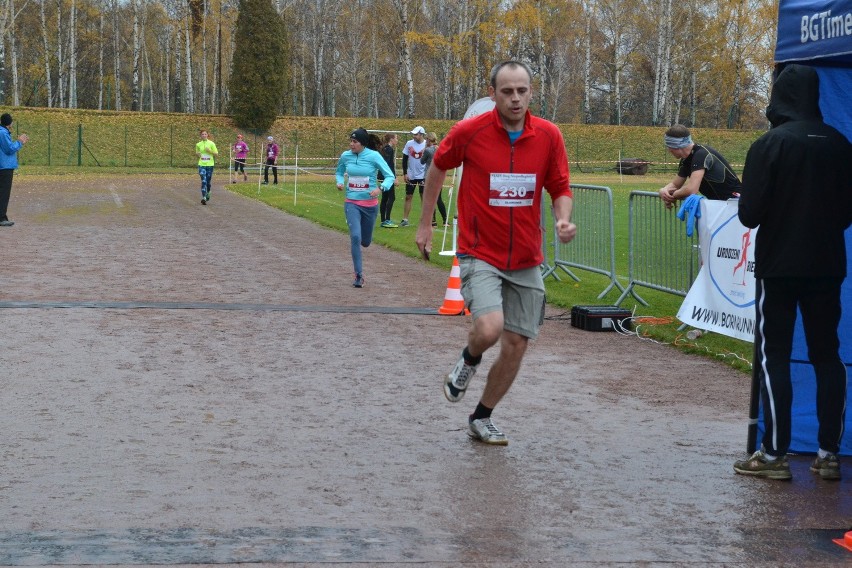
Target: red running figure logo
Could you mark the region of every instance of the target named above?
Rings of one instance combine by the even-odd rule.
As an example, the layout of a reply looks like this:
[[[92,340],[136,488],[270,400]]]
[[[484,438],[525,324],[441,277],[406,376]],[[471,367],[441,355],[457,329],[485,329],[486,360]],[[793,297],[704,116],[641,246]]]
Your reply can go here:
[[[751,244],[751,229],[748,229],[742,236],[741,253],[740,260],[733,270],[733,276],[735,276],[737,271],[740,267],[743,267],[742,285],[746,285],[746,277],[748,262],[747,264],[748,254],[748,250]]]

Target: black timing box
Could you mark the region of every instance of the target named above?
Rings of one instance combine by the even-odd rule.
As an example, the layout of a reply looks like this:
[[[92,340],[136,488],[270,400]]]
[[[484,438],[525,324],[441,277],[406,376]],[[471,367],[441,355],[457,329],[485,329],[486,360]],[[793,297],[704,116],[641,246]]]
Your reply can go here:
[[[616,306],[574,306],[571,310],[571,326],[579,328],[589,331],[602,331],[631,330],[631,319],[632,315],[630,311]]]

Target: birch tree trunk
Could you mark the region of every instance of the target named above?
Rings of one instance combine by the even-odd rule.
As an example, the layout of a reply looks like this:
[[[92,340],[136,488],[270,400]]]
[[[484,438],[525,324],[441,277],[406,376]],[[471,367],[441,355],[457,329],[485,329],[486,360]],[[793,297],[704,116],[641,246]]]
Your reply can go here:
[[[299,70],[300,74],[299,89],[301,97],[301,115],[306,117],[307,113],[308,96],[307,91],[307,55],[306,50],[303,46],[300,50],[301,54],[299,60]],[[304,14],[299,14],[300,26],[300,36],[302,40],[302,46],[306,45],[307,31],[307,26],[305,20]]]
[[[458,84],[454,77],[454,70],[456,62],[453,52],[452,46],[448,46],[447,50],[442,59],[442,73],[446,79],[442,83],[440,108],[435,108],[435,118],[449,119],[453,102],[457,97],[452,94],[452,91],[459,91]],[[439,106],[436,91],[436,96],[435,107]]]
[[[371,41],[371,53],[369,73],[369,81],[368,116],[379,117],[378,102],[378,96],[379,92],[378,85],[380,81],[378,71],[377,50],[378,50],[375,24],[372,28]]]
[[[184,112],[182,89],[182,79],[181,40],[181,30],[177,26],[175,29],[175,48],[174,52],[175,66],[174,91],[174,112]]]
[[[1,14],[0,15],[2,30],[0,30],[0,104],[6,104],[6,35],[8,31],[12,53],[15,54],[15,35],[11,28],[11,20],[14,14],[14,8],[10,0],[8,0],[0,5]]]
[[[672,104],[668,106],[672,107],[672,112],[669,117],[668,124],[680,124],[680,116],[682,109],[682,105],[685,74],[679,74],[677,84],[677,93],[674,95]]]
[[[222,115],[223,109],[222,99],[224,98],[222,72],[222,27],[221,2],[220,2],[216,28],[216,32],[214,54],[214,65],[213,90],[211,106],[211,112]]]
[[[397,109],[396,118],[402,118],[404,114],[405,104],[405,99],[402,87],[403,83],[403,64],[402,59],[399,59],[397,67]]]
[[[98,42],[99,46],[98,61],[98,76],[99,80],[98,97],[98,110],[103,110],[104,94],[104,84],[105,80],[104,67],[104,12],[101,10],[99,18],[99,33]]]
[[[140,79],[139,75],[140,49],[139,16],[139,11],[138,0],[130,0],[130,4],[133,18],[133,32],[132,36],[133,54],[132,59],[133,63],[132,72],[132,94],[131,111],[140,111]]]
[[[171,112],[172,104],[172,85],[171,64],[172,60],[171,37],[171,25],[167,29],[167,35],[165,43],[163,66],[164,80],[165,85],[164,94],[165,112]]]
[[[621,70],[622,66],[621,61],[621,56],[619,47],[621,43],[621,36],[619,32],[616,35],[615,49],[613,57],[614,65],[614,78],[615,118],[615,124],[621,126],[621,110],[622,106],[621,95],[621,85],[620,81],[621,77]]]
[[[122,106],[121,96],[120,55],[120,35],[121,33],[118,15],[119,5],[117,0],[113,0],[112,4],[113,16],[113,63],[114,95],[115,106],[113,110],[121,110]]]
[[[68,107],[73,109],[77,107],[77,5],[76,0],[71,0],[71,7],[69,33],[69,48],[68,52],[69,62],[69,78]]]
[[[672,66],[673,19],[673,5],[672,0],[665,0],[665,10],[663,18],[664,24],[664,41],[663,62],[661,82],[661,99],[662,103],[661,116],[671,116],[670,110],[672,106],[671,96]]]
[[[139,83],[139,110],[144,111],[146,91],[146,72],[144,64],[145,55],[144,50],[144,44],[140,49],[140,69],[139,74],[140,78]],[[148,82],[150,82],[150,78],[148,78]]]
[[[148,80],[149,112],[154,112],[155,108],[154,95],[153,89],[154,79],[150,62],[147,43],[143,41],[143,56],[145,64],[146,73]],[[143,37],[144,39],[144,32]]]
[[[463,74],[461,70],[463,65],[462,59],[463,53],[467,51],[466,47],[467,35],[471,27],[470,23],[471,13],[469,0],[459,0],[457,7],[459,12],[456,36],[448,47],[448,52],[445,57],[445,72],[448,84],[452,87],[445,89],[443,113],[439,116],[444,119],[449,119],[464,105],[465,110],[471,101],[461,100],[466,97],[462,94],[465,87]]]
[[[402,63],[405,73],[405,77],[408,89],[408,104],[407,106],[408,118],[415,118],[415,94],[413,76],[413,64],[409,39],[410,26],[409,17],[409,0],[394,0],[402,25],[402,35],[401,39],[402,53]]]
[[[18,67],[18,59],[17,55],[18,51],[14,16],[16,12],[15,7],[14,0],[10,0],[10,4],[9,12],[12,16],[9,26],[9,47],[11,51],[12,79],[13,106],[20,106]],[[5,94],[1,92],[4,88],[0,84],[0,90],[1,100],[5,101]]]
[[[690,125],[695,125],[697,117],[697,97],[696,93],[697,85],[697,72],[694,68],[690,76],[691,80],[690,107]]]
[[[45,8],[46,0],[40,0],[40,9],[41,27],[43,43],[44,57],[45,83],[47,95],[47,107],[52,109],[53,103],[52,78],[51,75],[51,54]]]
[[[307,116],[307,97],[308,99],[307,90],[306,67],[305,66],[304,57],[301,62],[301,79],[300,83],[301,97],[301,106],[302,116]]]
[[[672,12],[672,0],[660,0],[660,16],[657,21],[657,44],[653,99],[652,104],[652,125],[660,125],[669,113],[669,80],[671,73]]]
[[[657,125],[660,123],[661,107],[661,90],[663,66],[664,36],[664,22],[662,21],[665,15],[661,14],[657,19],[657,35],[656,56],[654,76],[654,86],[652,98],[652,114],[651,119],[652,125]],[[663,11],[664,0],[660,1],[660,10]]]
[[[207,67],[208,53],[207,20],[208,4],[207,0],[204,0],[202,6],[202,16],[201,49],[202,53],[201,64],[201,71],[202,75],[201,79],[200,108],[201,112],[207,113],[210,112],[209,100],[207,94],[209,92],[208,85],[208,71]]]
[[[539,112],[541,116],[545,116],[547,112],[547,105],[546,92],[548,84],[545,46],[543,36],[542,9],[541,0],[536,0],[536,9],[537,13],[536,24],[536,53],[537,55],[540,79],[539,94]]]
[[[5,38],[14,20],[15,14],[13,5],[11,0],[0,0],[0,101],[6,105],[5,59],[6,49]],[[12,50],[14,55],[14,40],[12,43]]]
[[[139,17],[140,35],[140,73],[141,77],[140,94],[140,111],[145,111],[145,103],[146,91],[148,95],[148,104],[150,112],[154,110],[153,84],[155,79],[152,71],[148,54],[149,49],[148,42],[146,38],[148,8],[145,0],[139,0],[141,8]]]
[[[325,80],[325,55],[327,31],[327,25],[326,18],[319,14],[320,21],[319,32],[313,58],[314,62],[314,98],[313,111],[316,116],[325,116],[325,98],[324,94]]]
[[[195,97],[193,89],[192,72],[191,41],[191,36],[189,26],[189,15],[184,20],[185,56],[184,60],[185,64],[185,112],[190,113],[195,113],[194,99]]]
[[[583,119],[585,124],[592,124],[591,99],[591,47],[592,43],[591,30],[592,15],[594,11],[594,1],[586,6],[585,36],[583,41],[584,49],[583,88]]]
[[[733,29],[731,51],[733,52],[734,68],[734,81],[731,106],[728,113],[727,128],[734,128],[739,124],[740,106],[740,100],[742,95],[743,69],[743,57],[742,53],[743,49],[744,36],[742,22],[743,15],[742,12],[743,7],[742,3],[736,3],[734,7],[734,15],[732,23]]]
[[[328,115],[332,117],[336,117],[336,109],[337,93],[340,83],[333,80],[331,89],[329,105],[329,110]]]
[[[65,71],[66,65],[65,65],[63,49],[63,40],[62,35],[63,31],[62,22],[62,0],[57,0],[56,24],[57,26],[57,44],[56,48],[57,58],[57,93],[58,97],[57,106],[63,109],[66,105],[65,90],[65,79],[66,81]]]
[[[622,98],[621,80],[624,70],[632,61],[631,56],[640,42],[640,38],[635,29],[628,26],[630,20],[624,17],[624,13],[632,7],[626,0],[597,0],[595,13],[600,26],[597,31],[602,35],[607,46],[605,51],[611,56],[605,63],[609,71],[610,99],[610,124],[621,125],[624,105]]]
[[[478,23],[479,16],[476,17],[477,22],[473,24],[476,30],[473,43],[474,43],[473,62],[473,69],[479,69],[481,65],[482,55],[481,45],[482,37]],[[473,96],[471,98],[476,99],[482,91],[483,79],[480,73],[472,73],[470,92]]]

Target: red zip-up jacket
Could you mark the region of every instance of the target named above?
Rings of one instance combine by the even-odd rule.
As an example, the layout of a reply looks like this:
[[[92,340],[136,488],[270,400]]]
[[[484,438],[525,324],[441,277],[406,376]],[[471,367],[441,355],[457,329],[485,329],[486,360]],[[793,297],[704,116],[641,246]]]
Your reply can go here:
[[[541,249],[541,209],[542,189],[546,188],[552,200],[562,196],[572,197],[569,181],[568,159],[562,134],[553,123],[527,113],[522,134],[512,146],[496,109],[491,112],[458,122],[441,142],[433,159],[433,165],[446,171],[463,165],[457,203],[459,228],[457,254],[473,256],[503,270],[516,270],[540,265],[544,260]]]

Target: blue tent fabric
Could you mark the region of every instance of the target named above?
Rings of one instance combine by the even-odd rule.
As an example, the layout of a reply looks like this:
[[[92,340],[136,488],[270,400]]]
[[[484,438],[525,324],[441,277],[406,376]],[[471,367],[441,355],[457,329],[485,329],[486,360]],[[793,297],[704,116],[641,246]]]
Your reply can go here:
[[[852,62],[852,35],[847,35],[846,18],[852,16],[852,0],[781,0],[779,8],[778,37],[774,61],[779,63],[792,62],[805,63],[816,60],[838,62]]]
[[[820,108],[826,123],[836,128],[852,141],[852,112],[848,103],[849,95],[852,91],[852,62],[848,68],[814,66],[820,80]],[[848,40],[852,45],[852,36]]]
[[[830,25],[829,17],[852,18],[852,0],[781,0],[779,8],[778,40],[775,58],[777,63],[794,62],[815,66],[820,79],[820,107],[825,121],[839,130],[852,142],[852,106],[847,103],[849,95],[852,91],[852,35],[843,35],[846,31]],[[791,371],[793,383],[792,436],[790,451],[794,453],[813,453],[817,452],[816,387],[813,368],[809,361],[803,327],[799,316],[794,337]],[[847,368],[847,375],[852,374],[852,275],[852,267],[847,257],[847,276],[842,289],[842,314],[840,326],[841,356]],[[852,457],[852,388],[848,388],[845,433],[839,454]],[[763,409],[759,408],[757,441],[763,437]],[[846,232],[847,254],[852,253],[852,228]]]

